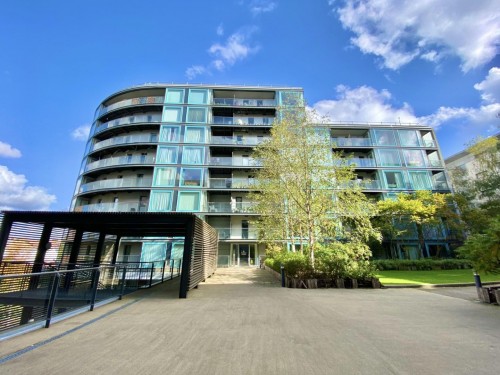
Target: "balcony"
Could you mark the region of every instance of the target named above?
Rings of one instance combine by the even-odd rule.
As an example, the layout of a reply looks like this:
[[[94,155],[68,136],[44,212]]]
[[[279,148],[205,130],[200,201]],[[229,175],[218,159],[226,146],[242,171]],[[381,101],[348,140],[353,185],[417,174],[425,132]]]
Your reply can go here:
[[[429,159],[428,161],[428,165],[432,167],[436,167],[443,168],[444,166],[442,161],[440,160]]]
[[[213,105],[231,106],[254,107],[269,107],[276,106],[276,101],[273,99],[251,99],[229,98],[213,98]]]
[[[242,117],[220,116],[213,116],[213,124],[232,125],[267,126],[271,126],[276,118],[272,117]]]
[[[128,155],[126,156],[122,156],[109,158],[96,161],[88,163],[85,168],[85,172],[105,167],[118,166],[137,165],[141,165],[154,164],[155,158],[154,156],[134,155]]]
[[[128,144],[141,143],[153,143],[157,142],[158,138],[158,134],[138,134],[136,135],[121,136],[112,138],[99,142],[95,143],[92,148],[92,151],[96,151],[105,147]]]
[[[257,239],[257,230],[253,229],[230,228],[215,228],[217,231],[219,235],[219,239],[221,240],[230,239]]]
[[[208,202],[207,204],[208,210],[207,208],[206,212],[215,213],[246,213],[244,214],[252,213],[252,209],[257,204],[254,202]]]
[[[354,165],[359,168],[375,167],[376,163],[375,159],[371,158],[362,158],[355,157],[347,159],[348,166],[349,165]]]
[[[259,144],[270,138],[268,137],[238,137],[212,136],[210,143],[213,145],[241,145],[254,146]]]
[[[262,162],[252,158],[234,157],[210,157],[210,165],[215,166],[221,166],[244,167],[255,167],[262,166]]]
[[[160,123],[162,116],[160,115],[136,115],[132,116],[124,117],[117,119],[98,125],[95,130],[94,135],[108,129],[115,127],[125,126],[126,125],[140,123]]]
[[[142,105],[152,105],[150,104],[162,105],[164,101],[164,96],[149,96],[147,97],[143,97],[128,99],[117,102],[105,107],[102,107],[99,112],[99,116],[109,112],[116,109],[129,106]]]
[[[96,181],[81,185],[79,193],[83,193],[96,190],[107,189],[132,188],[148,188],[152,186],[152,177],[144,178],[131,177],[129,178],[111,179]]]
[[[373,144],[371,139],[369,138],[331,138],[332,143],[333,143],[338,147],[361,147],[372,146]]]
[[[209,178],[209,188],[220,189],[245,189],[254,188],[258,183],[257,179],[251,178]]]
[[[422,139],[422,145],[425,147],[433,148],[437,147],[437,146],[434,140]]]
[[[75,212],[147,212],[147,206],[142,206],[138,203],[97,203],[95,204],[91,204],[79,206],[75,208]]]

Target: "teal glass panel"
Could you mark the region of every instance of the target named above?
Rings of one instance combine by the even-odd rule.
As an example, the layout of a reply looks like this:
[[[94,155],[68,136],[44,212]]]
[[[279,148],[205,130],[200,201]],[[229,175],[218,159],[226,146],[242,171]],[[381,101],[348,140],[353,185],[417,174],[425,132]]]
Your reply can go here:
[[[199,168],[182,168],[181,175],[181,186],[200,187],[202,186],[203,169]]]
[[[429,175],[427,171],[409,171],[409,176],[413,189],[418,190],[431,190],[432,188],[432,184]]]
[[[380,146],[395,146],[396,144],[396,140],[395,133],[393,130],[387,129],[376,129],[378,130],[373,130],[373,139],[375,140],[375,144],[379,145]]]
[[[158,167],[160,168],[155,168],[155,173],[154,177],[153,186],[167,186],[165,187],[173,186],[175,185],[177,169],[174,167]]]
[[[207,109],[202,107],[189,107],[187,111],[187,122],[192,123],[206,123],[207,121]]]
[[[398,130],[398,131],[400,142],[402,146],[413,147],[417,147],[421,145],[420,138],[420,133],[415,130]]]
[[[163,191],[155,190],[151,192],[148,212],[164,212],[171,211],[172,207],[172,200],[173,192],[167,190]]]
[[[165,98],[165,103],[172,104],[178,104],[183,103],[184,94],[184,90],[182,89],[167,89],[166,95]]]
[[[182,242],[180,243],[173,243],[171,253],[171,259],[182,259],[184,252],[184,243]]]
[[[200,192],[179,192],[178,198],[177,211],[190,212],[196,212],[200,211]]]
[[[183,148],[182,163],[185,164],[192,164],[199,165],[204,164],[204,147],[187,147],[187,146]]]
[[[189,90],[188,103],[191,104],[207,104],[208,102],[208,90],[198,89],[191,89]]]
[[[279,94],[279,104],[285,106],[303,106],[304,104],[303,97],[303,93],[299,91],[281,91]]]
[[[181,122],[182,120],[182,108],[180,107],[165,107],[163,113],[162,122]]]
[[[173,126],[163,125],[161,126],[160,135],[160,142],[177,143],[180,141],[180,127],[178,126]]]
[[[205,141],[205,128],[203,127],[198,127],[186,126],[185,131],[184,142],[187,143],[204,143]]]
[[[426,167],[426,159],[424,155],[422,150],[402,150],[406,165],[409,167]]]
[[[386,188],[391,189],[405,189],[406,187],[403,171],[383,171],[383,173],[386,185]]]
[[[142,244],[142,248],[140,262],[147,262],[162,261],[166,259],[166,242],[146,242]],[[150,267],[150,265],[142,265],[145,267]]]
[[[158,148],[156,160],[156,164],[174,164],[177,162],[178,148],[179,147],[171,146],[159,146]]]
[[[378,149],[376,155],[378,159],[378,165],[383,166],[401,166],[401,162],[398,150],[386,149]]]

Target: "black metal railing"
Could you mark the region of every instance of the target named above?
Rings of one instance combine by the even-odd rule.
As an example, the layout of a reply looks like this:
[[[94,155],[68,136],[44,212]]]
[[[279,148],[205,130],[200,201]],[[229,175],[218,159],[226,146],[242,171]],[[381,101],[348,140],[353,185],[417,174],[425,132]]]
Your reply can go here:
[[[79,264],[74,265],[62,264],[57,265],[58,270],[45,270],[37,273],[9,274],[0,275],[0,334],[28,325],[33,325],[49,327],[52,319],[57,316],[61,317],[76,310],[93,310],[96,303],[108,300],[119,299],[124,295],[142,288],[147,288],[181,275],[182,259],[167,259],[162,261],[110,264],[97,267],[86,267]],[[24,265],[25,269],[33,270],[33,263]]]

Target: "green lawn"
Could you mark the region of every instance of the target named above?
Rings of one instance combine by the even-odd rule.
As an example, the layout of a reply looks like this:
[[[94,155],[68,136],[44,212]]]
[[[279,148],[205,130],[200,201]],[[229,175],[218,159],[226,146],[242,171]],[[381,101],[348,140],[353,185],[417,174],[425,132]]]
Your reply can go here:
[[[463,283],[473,283],[474,281],[472,270],[468,269],[462,269],[458,270],[444,270],[422,271],[379,271],[375,274],[380,280],[383,285],[391,285],[414,284],[419,285],[440,284]],[[481,275],[481,282],[493,282],[500,281],[500,274],[494,275]]]

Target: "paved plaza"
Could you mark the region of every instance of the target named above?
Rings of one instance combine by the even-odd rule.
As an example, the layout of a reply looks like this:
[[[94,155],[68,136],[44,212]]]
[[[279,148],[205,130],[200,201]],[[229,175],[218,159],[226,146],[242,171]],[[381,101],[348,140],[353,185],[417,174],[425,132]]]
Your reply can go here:
[[[134,293],[119,301],[30,333],[0,342],[0,373],[5,374],[294,374],[498,374],[500,370],[500,307],[477,302],[474,288],[418,289],[325,289],[309,290],[284,288],[265,270],[249,268],[217,269],[216,274],[189,293],[186,300],[178,299],[178,284],[166,284]]]

